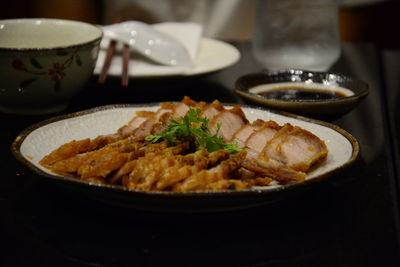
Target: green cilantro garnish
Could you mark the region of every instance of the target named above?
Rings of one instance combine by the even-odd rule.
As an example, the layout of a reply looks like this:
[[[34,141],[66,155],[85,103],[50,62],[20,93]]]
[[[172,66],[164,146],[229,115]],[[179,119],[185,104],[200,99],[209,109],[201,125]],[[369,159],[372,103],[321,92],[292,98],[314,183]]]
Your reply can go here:
[[[199,109],[190,108],[187,114],[179,119],[172,119],[171,123],[168,125],[166,130],[161,133],[147,136],[146,141],[153,143],[160,141],[161,139],[165,139],[174,144],[177,139],[189,139],[194,141],[197,149],[206,149],[210,152],[216,151],[222,149],[235,153],[240,151],[240,149],[237,145],[237,143],[226,144],[221,136],[218,135],[221,125],[217,125],[217,129],[215,134],[210,134],[209,123],[209,119],[200,117],[201,110]]]

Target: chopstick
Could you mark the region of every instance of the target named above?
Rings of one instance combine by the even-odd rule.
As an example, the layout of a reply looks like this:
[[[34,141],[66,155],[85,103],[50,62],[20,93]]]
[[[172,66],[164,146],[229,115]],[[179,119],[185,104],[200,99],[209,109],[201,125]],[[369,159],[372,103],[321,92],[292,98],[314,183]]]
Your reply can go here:
[[[116,47],[117,42],[114,40],[110,40],[110,42],[106,52],[106,55],[104,61],[99,77],[98,83],[100,84],[104,84],[106,78],[108,73],[109,68],[111,64],[112,59],[115,53]]]
[[[121,86],[124,87],[128,87],[129,77],[129,69],[130,51],[130,47],[128,44],[124,44],[123,47],[123,54],[122,73],[122,77]]]
[[[99,77],[98,83],[103,85],[105,81],[107,76],[110,65],[111,65],[112,59],[115,53],[116,47],[117,42],[115,40],[111,40],[107,49],[105,58]],[[124,87],[128,87],[129,79],[129,69],[130,51],[130,47],[128,44],[124,44],[123,47],[122,56],[123,60],[122,67],[122,73],[121,86]]]
[[[117,42],[114,40],[110,40],[110,42],[106,52],[106,54],[102,68],[99,77],[98,83],[102,85],[105,81],[107,77],[109,68],[110,66],[115,53],[116,49]],[[122,71],[121,86],[126,88],[127,86],[128,88],[129,78],[129,72],[130,50],[130,46],[127,44],[123,44],[122,55],[123,62],[122,63]],[[115,20],[115,23],[118,23],[124,21],[120,18],[119,18]]]

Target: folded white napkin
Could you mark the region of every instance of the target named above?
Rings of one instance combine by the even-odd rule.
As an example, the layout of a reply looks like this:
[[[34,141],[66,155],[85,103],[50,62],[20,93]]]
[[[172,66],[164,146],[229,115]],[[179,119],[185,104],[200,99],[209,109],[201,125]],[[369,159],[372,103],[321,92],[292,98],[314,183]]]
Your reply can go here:
[[[185,23],[166,22],[166,23],[153,24],[150,27],[178,41],[187,51],[193,64],[196,58],[203,30],[201,25],[194,23]],[[129,76],[153,76],[155,72],[158,75],[175,75],[182,74],[191,69],[194,66],[171,66],[159,64],[145,58],[144,55],[140,55],[138,51],[134,52],[135,46],[133,43],[131,58],[129,64]],[[100,73],[104,60],[107,48],[110,40],[108,39],[109,34],[106,33],[101,43],[101,49],[99,53],[98,60],[95,69],[95,73]],[[120,52],[114,57],[111,65],[108,74],[116,76],[122,74],[122,58]],[[117,50],[121,50],[123,45],[118,43]],[[108,31],[114,29],[107,26],[103,26]],[[121,32],[121,28],[117,28],[119,35]],[[113,27],[120,26],[114,23]],[[119,25],[123,27],[123,24]]]

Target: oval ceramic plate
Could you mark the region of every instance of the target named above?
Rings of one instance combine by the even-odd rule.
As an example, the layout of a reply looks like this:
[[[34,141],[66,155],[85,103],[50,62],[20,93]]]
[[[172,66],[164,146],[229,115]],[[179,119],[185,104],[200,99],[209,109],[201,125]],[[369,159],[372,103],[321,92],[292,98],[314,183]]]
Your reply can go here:
[[[240,52],[233,46],[227,43],[217,40],[205,38],[201,38],[198,54],[194,61],[194,67],[189,69],[180,67],[175,67],[152,64],[147,61],[137,58],[131,58],[129,65],[129,76],[135,78],[146,78],[173,77],[178,76],[187,77],[205,74],[224,69],[236,63],[240,58]],[[121,76],[122,72],[122,58],[120,54],[118,54],[113,58],[107,75],[114,76]],[[95,74],[99,74],[105,57],[106,51],[102,49],[99,53],[97,64],[94,71]]]
[[[248,119],[252,121],[258,118],[265,120],[273,120],[280,124],[288,123],[299,126],[312,132],[324,140],[329,150],[327,160],[317,168],[308,174],[304,182],[285,185],[275,185],[263,187],[257,187],[250,190],[236,191],[216,191],[179,193],[173,192],[149,192],[128,190],[120,186],[96,184],[68,177],[57,175],[39,165],[38,162],[46,155],[66,142],[87,138],[94,138],[99,135],[115,133],[117,129],[128,122],[138,110],[155,110],[159,108],[159,104],[151,104],[147,105],[122,105],[104,106],[80,112],[53,118],[34,125],[24,130],[15,140],[12,145],[12,152],[17,159],[38,174],[40,178],[57,184],[66,185],[98,200],[121,206],[157,211],[178,212],[196,212],[230,210],[253,207],[273,202],[284,197],[287,193],[296,191],[329,177],[354,163],[359,155],[359,143],[354,137],[342,129],[332,124],[286,114],[273,112],[266,110],[248,106],[242,106]]]
[[[241,97],[251,103],[255,103],[262,106],[269,108],[287,111],[293,113],[321,119],[335,119],[347,113],[357,106],[368,94],[368,86],[366,83],[338,73],[328,72],[316,72],[292,69],[273,72],[265,72],[253,73],[242,76],[236,81],[235,92]],[[311,89],[317,89],[322,91],[331,92],[336,91],[346,96],[338,99],[311,99],[307,101],[292,99],[288,101],[284,100],[267,98],[261,96],[257,93],[267,88],[269,90],[284,87],[301,87]]]

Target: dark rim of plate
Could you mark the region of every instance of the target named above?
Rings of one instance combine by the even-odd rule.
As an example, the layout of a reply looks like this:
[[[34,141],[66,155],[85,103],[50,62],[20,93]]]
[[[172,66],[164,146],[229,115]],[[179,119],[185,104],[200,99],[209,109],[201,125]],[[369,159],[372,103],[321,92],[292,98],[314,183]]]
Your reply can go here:
[[[158,106],[162,103],[151,103],[147,104],[121,104],[100,106],[98,107],[69,114],[57,116],[32,125],[23,130],[16,138],[11,145],[11,151],[15,158],[27,166],[35,173],[40,175],[48,179],[66,183],[87,186],[92,189],[97,188],[114,192],[123,192],[127,194],[139,194],[148,196],[163,197],[177,197],[181,198],[192,197],[207,197],[211,196],[215,197],[234,196],[242,196],[258,194],[271,194],[283,191],[287,191],[308,186],[331,176],[347,168],[355,162],[360,157],[360,145],[356,138],[343,129],[335,125],[325,122],[285,112],[275,111],[249,105],[240,105],[243,107],[261,110],[317,124],[333,129],[345,137],[351,143],[353,150],[350,159],[344,164],[329,172],[301,182],[297,182],[266,190],[259,189],[255,189],[224,191],[202,191],[180,192],[151,191],[131,190],[121,186],[113,185],[107,185],[84,181],[76,178],[55,175],[45,172],[34,165],[20,153],[20,148],[26,137],[35,130],[41,127],[54,122],[93,113],[100,111],[117,108],[134,108]],[[238,105],[231,103],[222,103],[228,106]]]

